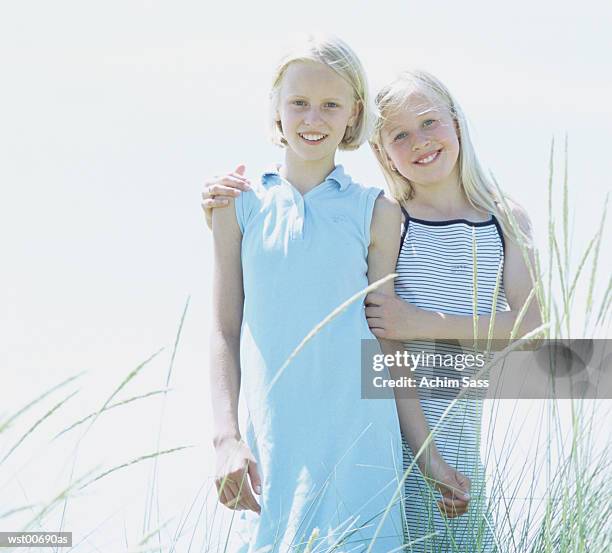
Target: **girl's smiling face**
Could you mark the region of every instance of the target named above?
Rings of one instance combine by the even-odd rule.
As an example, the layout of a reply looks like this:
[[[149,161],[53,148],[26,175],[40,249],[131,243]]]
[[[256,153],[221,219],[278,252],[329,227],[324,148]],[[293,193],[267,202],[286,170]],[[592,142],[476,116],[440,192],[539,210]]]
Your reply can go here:
[[[290,149],[304,160],[313,161],[333,157],[338,146],[344,137],[347,127],[355,123],[359,110],[358,104],[354,101],[352,87],[333,70],[322,63],[306,61],[292,63],[286,70],[282,80],[276,118],[281,123],[283,135]]]
[[[416,185],[428,185],[445,183],[452,179],[458,179],[458,159],[460,146],[453,117],[445,106],[433,101],[420,93],[414,92],[408,96],[402,108],[388,118],[382,130],[383,147],[392,166],[404,177]]]

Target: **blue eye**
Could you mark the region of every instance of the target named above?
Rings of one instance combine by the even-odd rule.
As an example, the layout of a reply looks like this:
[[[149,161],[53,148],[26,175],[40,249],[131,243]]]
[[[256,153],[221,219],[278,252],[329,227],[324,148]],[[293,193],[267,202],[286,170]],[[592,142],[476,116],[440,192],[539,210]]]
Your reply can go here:
[[[393,140],[396,141],[401,140],[407,136],[407,133],[403,131],[402,131],[395,136]]]
[[[429,119],[423,122],[423,127],[428,128],[426,127],[431,127],[435,122],[436,124],[436,120],[432,119]]]

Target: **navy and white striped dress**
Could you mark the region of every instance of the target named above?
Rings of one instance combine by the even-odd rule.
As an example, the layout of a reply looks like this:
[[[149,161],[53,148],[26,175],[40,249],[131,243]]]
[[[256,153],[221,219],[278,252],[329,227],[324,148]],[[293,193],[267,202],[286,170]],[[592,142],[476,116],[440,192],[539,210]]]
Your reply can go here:
[[[413,218],[402,208],[405,219],[394,290],[399,297],[423,309],[458,315],[472,315],[474,282],[474,242],[476,246],[477,284],[477,311],[479,315],[489,315],[492,310],[496,280],[503,270],[505,244],[500,225],[494,216],[483,222],[472,222],[461,219],[445,221],[429,221]],[[476,391],[457,401],[434,440],[444,460],[472,479],[470,508],[465,515],[452,519],[442,518],[435,503],[440,494],[427,485],[416,465],[406,480],[405,487],[406,543],[415,542],[405,550],[420,553],[462,551],[473,553],[493,551],[492,523],[488,509],[483,465],[480,459],[480,434],[482,411],[482,391]],[[431,428],[437,424],[442,414],[457,393],[450,389],[445,391],[419,388],[419,394],[424,412]],[[420,382],[420,378],[471,376],[478,368],[466,368],[460,373],[453,367],[433,366],[419,366],[413,374]],[[407,349],[442,354],[464,352],[458,344],[411,341],[405,345]],[[496,311],[508,310],[502,278],[497,298]],[[404,471],[413,462],[413,454],[404,441]]]

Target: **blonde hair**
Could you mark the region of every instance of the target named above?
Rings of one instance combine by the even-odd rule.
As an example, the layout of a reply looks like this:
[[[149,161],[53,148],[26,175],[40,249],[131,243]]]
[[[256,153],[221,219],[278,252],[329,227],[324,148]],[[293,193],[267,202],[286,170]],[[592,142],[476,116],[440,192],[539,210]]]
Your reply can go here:
[[[414,187],[410,181],[392,168],[390,161],[384,150],[382,136],[382,130],[387,120],[392,116],[403,110],[409,96],[416,92],[423,95],[447,109],[453,120],[460,146],[458,160],[460,185],[469,202],[473,207],[493,214],[497,217],[504,233],[513,239],[526,240],[526,236],[517,229],[510,219],[508,204],[509,196],[501,193],[498,188],[485,172],[478,159],[471,140],[467,120],[460,106],[442,82],[430,73],[420,70],[402,72],[395,80],[381,90],[376,97],[375,103],[378,110],[378,116],[370,143],[377,159],[381,167],[392,196],[401,204],[414,197]]]
[[[359,105],[359,111],[355,123],[347,128],[344,136],[338,147],[341,150],[355,150],[369,138],[374,118],[365,72],[359,59],[352,49],[338,37],[321,35],[310,35],[282,58],[276,69],[270,94],[271,139],[274,143],[282,147],[286,146],[287,142],[283,136],[281,123],[276,120],[281,84],[286,71],[291,63],[307,61],[321,63],[335,71],[342,78],[351,85],[354,95],[354,101]]]

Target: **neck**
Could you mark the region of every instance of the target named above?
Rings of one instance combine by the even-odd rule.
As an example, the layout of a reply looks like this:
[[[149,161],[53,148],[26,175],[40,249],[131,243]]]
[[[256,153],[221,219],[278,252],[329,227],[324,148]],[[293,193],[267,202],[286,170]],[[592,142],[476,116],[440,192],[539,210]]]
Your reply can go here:
[[[412,182],[415,192],[413,201],[421,206],[432,209],[451,218],[455,215],[463,212],[470,205],[460,184],[460,180],[454,170],[448,178],[436,183],[431,183],[424,185]]]
[[[325,180],[335,167],[334,154],[323,159],[310,161],[298,157],[294,152],[287,148],[285,151],[285,156],[284,163],[280,170],[280,175],[288,181],[303,195]]]

